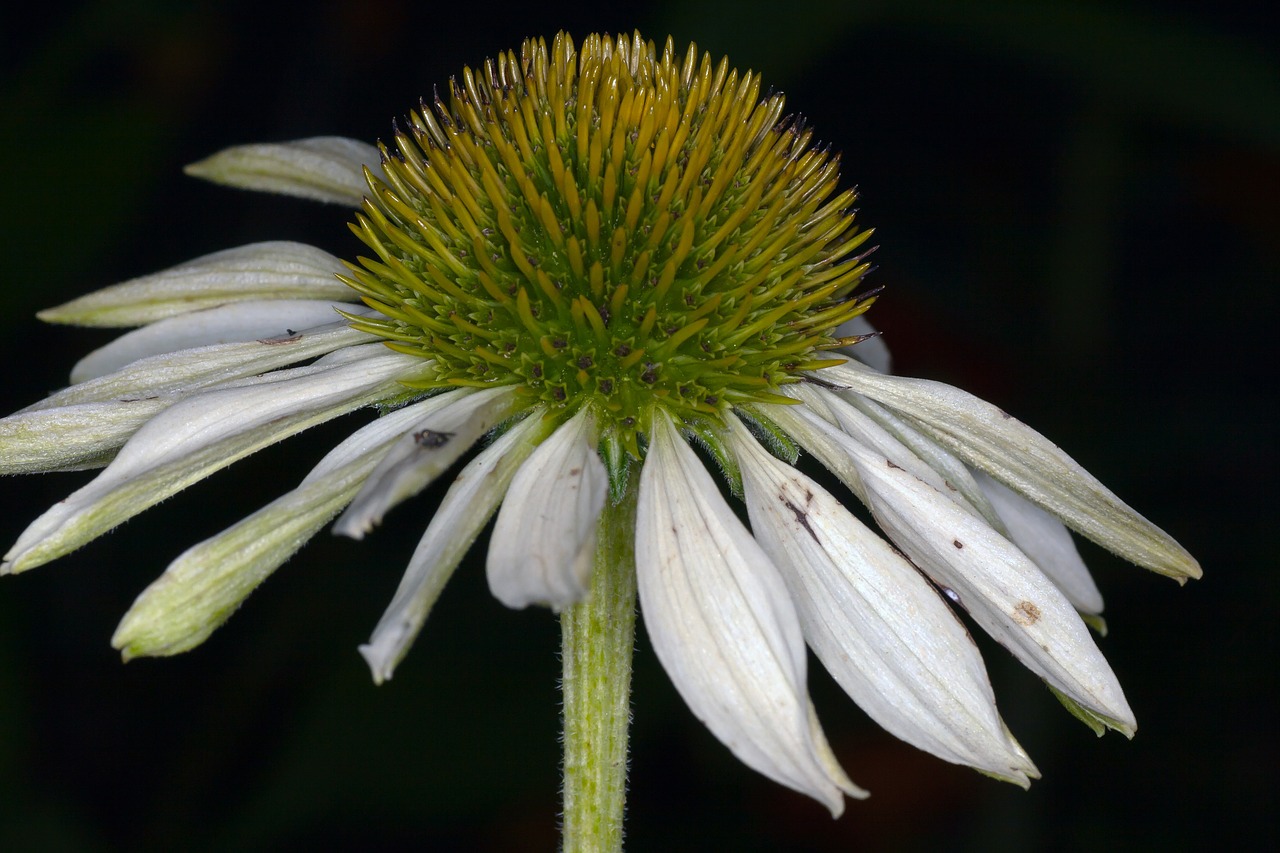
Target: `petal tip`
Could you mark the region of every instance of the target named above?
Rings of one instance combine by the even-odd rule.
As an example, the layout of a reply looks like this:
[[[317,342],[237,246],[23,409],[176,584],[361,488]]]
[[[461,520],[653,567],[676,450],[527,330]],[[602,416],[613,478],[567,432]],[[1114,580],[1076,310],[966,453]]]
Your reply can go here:
[[[376,521],[366,517],[354,516],[348,511],[334,523],[331,531],[334,536],[346,537],[356,541],[362,541],[366,535],[373,531]]]
[[[843,814],[846,808],[845,797],[861,801],[870,798],[870,792],[854,784],[840,769],[838,775],[832,774],[831,782],[835,786],[824,797],[814,793],[809,794],[827,807],[831,814],[833,819],[839,819]]]
[[[379,686],[391,679],[394,671],[394,664],[386,660],[385,649],[379,648],[378,644],[372,642],[368,644],[363,644],[358,647],[359,652],[370,668],[374,683]]]
[[[999,773],[979,768],[974,768],[981,774],[997,781],[1013,784],[1025,790],[1030,790],[1031,778],[1026,772],[1012,768],[1009,772],[1001,772]],[[1033,778],[1039,778],[1038,775]]]
[[[210,157],[185,165],[182,169],[183,173],[189,176],[203,179],[208,178],[210,169],[209,162],[214,158]]]
[[[42,558],[38,555],[33,557],[33,549],[29,547],[22,549],[15,548],[4,556],[4,560],[0,565],[0,575],[18,575],[49,562],[53,558]]]
[[[41,310],[36,312],[36,318],[43,322],[53,324],[61,324],[65,325],[74,323],[74,317],[66,310],[66,304],[64,304]]]
[[[1182,573],[1175,578],[1180,586],[1185,584],[1188,579],[1199,580],[1203,578],[1203,571],[1199,563],[1188,554],[1184,563],[1180,568]]]

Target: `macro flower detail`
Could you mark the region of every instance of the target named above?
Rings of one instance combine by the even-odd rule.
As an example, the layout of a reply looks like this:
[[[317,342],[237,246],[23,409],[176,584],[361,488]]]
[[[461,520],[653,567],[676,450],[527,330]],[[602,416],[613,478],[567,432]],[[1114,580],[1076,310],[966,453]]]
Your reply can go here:
[[[1180,580],[1201,575],[1195,559],[1041,435],[988,403],[944,384],[891,375],[884,346],[862,316],[878,294],[865,286],[871,232],[854,224],[854,190],[838,190],[840,160],[752,74],[668,41],[661,50],[639,37],[533,40],[463,75],[396,125],[388,145],[324,138],[231,148],[187,170],[219,183],[357,207],[351,229],[368,253],[347,262],[300,243],[270,242],[230,249],[42,311],[46,321],[134,329],[78,362],[68,387],[0,422],[0,472],[22,473],[103,468],[95,478],[33,522],[3,558],[0,573],[22,573],[66,554],[226,465],[318,423],[370,406],[380,414],[327,454],[298,485],[229,529],[183,552],[135,602],[111,641],[127,657],[177,654],[203,642],[271,574],[326,525],[355,539],[462,462],[362,652],[378,682],[391,678],[466,552],[496,514],[485,567],[492,594],[507,607],[547,606],[568,616],[592,601],[610,559],[625,577],[622,612],[639,605],[656,654],[692,712],[745,764],[841,813],[845,795],[861,797],[830,749],[807,691],[806,645],[856,703],[892,734],[943,759],[1025,786],[1039,771],[1002,721],[985,668],[958,610],[1009,650],[1089,726],[1132,734],[1137,721],[1087,625],[1101,628],[1102,597],[1074,547],[1069,528],[1134,563]],[[795,464],[803,451],[825,466],[868,508],[883,537]],[[737,517],[695,445],[745,504],[749,526]]]

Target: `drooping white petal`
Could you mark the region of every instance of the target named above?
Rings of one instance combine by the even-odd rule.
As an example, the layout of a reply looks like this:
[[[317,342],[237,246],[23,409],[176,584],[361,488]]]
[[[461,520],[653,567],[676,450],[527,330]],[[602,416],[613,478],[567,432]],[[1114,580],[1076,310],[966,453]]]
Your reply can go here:
[[[967,466],[952,454],[940,446],[932,439],[887,409],[861,395],[846,391],[842,396],[849,404],[865,414],[941,475],[945,482],[960,493],[970,505],[1000,532],[1004,532],[1002,519],[991,504],[984,490],[980,487]]]
[[[231,616],[249,594],[310,539],[353,497],[361,484],[393,442],[439,400],[432,398],[389,414],[358,430],[327,454],[298,487],[219,534],[185,551],[139,596],[115,632],[111,642],[126,658],[171,655],[196,647]]]
[[[806,383],[798,383],[785,389],[785,393],[804,402],[807,409],[819,414],[863,445],[887,456],[970,511],[979,512],[966,499],[964,494],[938,471],[867,414],[836,394]],[[994,517],[995,510],[988,508]]]
[[[798,611],[806,640],[836,680],[871,717],[894,735],[945,760],[971,766],[1024,786],[1037,771],[1000,720],[983,662],[966,630],[933,588],[912,565],[811,479],[767,453],[740,424],[732,423],[730,439],[742,471],[746,503],[756,539],[779,567]]]
[[[873,516],[894,542],[993,637],[1054,688],[1118,730],[1130,736],[1137,725],[1117,679],[1070,602],[1030,559],[983,521],[891,461],[850,441],[844,444],[870,497]]]
[[[1103,598],[1089,570],[1081,557],[1069,532],[1062,522],[983,473],[977,472],[977,483],[984,490],[1004,521],[1011,540],[1058,586],[1077,609],[1092,616],[1103,611]]]
[[[335,277],[347,270],[339,259],[317,248],[296,242],[275,241],[257,243],[212,253],[165,270],[101,289],[59,306],[39,312],[38,317],[48,322],[98,327],[127,327],[147,324],[165,318],[238,301],[284,299],[306,299],[356,302],[357,294]]]
[[[839,426],[839,421],[832,407],[833,395],[825,393],[807,395],[804,406],[792,406],[768,404],[756,406],[759,410],[785,430],[805,451],[811,454],[853,492],[864,505],[871,506],[871,500],[859,472],[847,449],[850,442],[857,440]],[[920,460],[914,458],[910,450],[885,431],[876,432],[864,422],[862,426],[863,438],[874,434],[873,444],[887,455],[891,455],[918,475]],[[936,485],[936,477],[925,475],[923,479]],[[955,495],[948,490],[948,496],[955,500]]]
[[[401,502],[417,494],[450,466],[481,437],[510,414],[514,400],[514,385],[473,391],[469,389],[450,392],[442,396],[441,405],[433,409],[393,447],[366,481],[358,495],[334,527],[334,533],[359,540],[381,522],[386,512]]]
[[[0,564],[0,573],[24,571],[68,553],[122,522],[240,458],[313,425],[395,394],[402,388],[397,380],[418,374],[422,360],[376,348],[378,355],[338,367],[307,367],[269,375],[250,385],[206,392],[172,406],[149,421],[121,449],[113,462],[93,481],[50,509],[27,528]]]
[[[375,336],[352,329],[344,322],[337,322],[295,335],[258,340],[198,347],[141,359],[114,372],[64,389],[28,407],[22,411],[36,411],[75,404],[151,397],[174,393],[188,393],[249,377],[341,349],[346,349],[377,340]]]
[[[843,811],[842,791],[852,796],[866,796],[844,776],[821,735],[815,735],[807,691],[804,642],[796,612],[778,570],[727,505],[702,465],[661,410],[654,413],[648,453],[642,469],[637,511],[636,550],[638,589],[646,626],[657,656],[691,710],[740,760],[770,778],[823,802],[836,817]]]
[[[363,346],[349,346],[363,339],[339,323],[315,334],[310,331],[301,334],[307,341],[270,339],[256,341],[250,346],[204,347],[143,360],[106,376],[73,386],[0,421],[0,473],[28,473],[101,467],[109,463],[117,450],[149,419],[177,402],[207,389],[237,387],[262,381],[253,375],[340,346],[344,348],[321,357],[315,365],[335,366],[341,360],[364,358],[371,354]]]
[[[826,416],[818,414],[815,406],[759,405],[760,409],[803,448],[834,474],[866,505],[870,501],[857,470],[842,444],[850,438],[836,426],[833,413]]]
[[[878,336],[861,341],[853,346],[842,349],[841,351],[883,373],[891,373],[891,357],[889,349],[882,336]],[[832,336],[839,338],[875,334],[877,330],[870,324],[865,315],[859,315],[836,327]]]
[[[492,594],[509,608],[524,608],[531,604],[546,604],[557,610],[580,600],[587,594],[594,557],[597,522],[606,500],[609,479],[592,440],[593,422],[586,406],[542,443],[516,473],[498,514],[487,555],[487,577]]]
[[[241,145],[225,149],[210,157],[186,167],[187,174],[214,182],[245,189],[289,195],[324,202],[358,206],[368,189],[362,170],[366,167],[381,175],[380,156],[377,148],[364,142],[343,137],[330,136],[308,138],[282,143]]]
[[[274,300],[235,303],[165,319],[125,334],[81,359],[72,370],[71,383],[76,384],[111,373],[141,359],[196,347],[227,343],[290,338],[302,331],[338,322],[337,308],[352,310],[355,306],[321,300]]]
[[[1181,581],[1202,576],[1197,561],[1167,534],[1135,512],[1061,450],[1032,429],[996,407],[954,387],[932,381],[885,376],[851,362],[823,370],[823,375],[904,415],[974,468],[981,469],[1064,521],[1071,528],[1117,554],[1137,564]]]
[[[177,400],[177,395],[162,397],[79,404],[37,411],[21,412],[0,420],[0,474],[32,473],[100,467],[108,462],[119,448],[148,420]]]
[[[421,629],[441,591],[462,558],[501,501],[518,469],[524,463],[545,431],[541,410],[535,410],[496,440],[467,465],[457,476],[440,504],[407,567],[391,603],[373,631],[370,641],[358,649],[371,669],[375,684],[389,680]]]

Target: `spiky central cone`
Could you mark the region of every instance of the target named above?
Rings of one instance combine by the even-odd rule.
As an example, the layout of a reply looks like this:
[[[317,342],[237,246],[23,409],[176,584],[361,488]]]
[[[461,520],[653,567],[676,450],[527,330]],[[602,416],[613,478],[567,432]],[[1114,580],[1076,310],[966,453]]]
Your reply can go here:
[[[383,178],[370,176],[371,195],[352,229],[378,256],[360,259],[348,281],[381,316],[353,319],[353,325],[387,338],[393,348],[432,360],[432,378],[421,387],[516,385],[531,399],[567,416],[585,404],[593,407],[602,438],[640,456],[637,432],[645,433],[655,406],[688,426],[718,422],[734,404],[783,401],[777,387],[828,363],[821,352],[849,342],[834,336],[836,326],[867,309],[873,296],[853,294],[868,266],[856,251],[869,235],[853,226],[853,190],[835,195],[839,157],[810,147],[811,134],[800,121],[782,117],[782,95],[759,96],[760,80],[689,48],[681,61],[669,39],[661,56],[637,34],[632,40],[589,36],[578,53],[568,36],[529,42],[451,83],[449,102],[424,103],[383,151]]]

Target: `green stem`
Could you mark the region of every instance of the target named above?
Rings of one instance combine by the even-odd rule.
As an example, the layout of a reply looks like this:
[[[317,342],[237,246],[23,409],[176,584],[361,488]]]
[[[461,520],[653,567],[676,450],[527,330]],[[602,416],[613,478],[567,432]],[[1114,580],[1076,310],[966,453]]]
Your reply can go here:
[[[564,775],[563,850],[567,853],[607,853],[622,850],[628,739],[630,682],[636,611],[634,532],[637,490],[633,481],[618,504],[607,502],[599,521],[594,571],[589,597],[561,613],[563,679]]]

